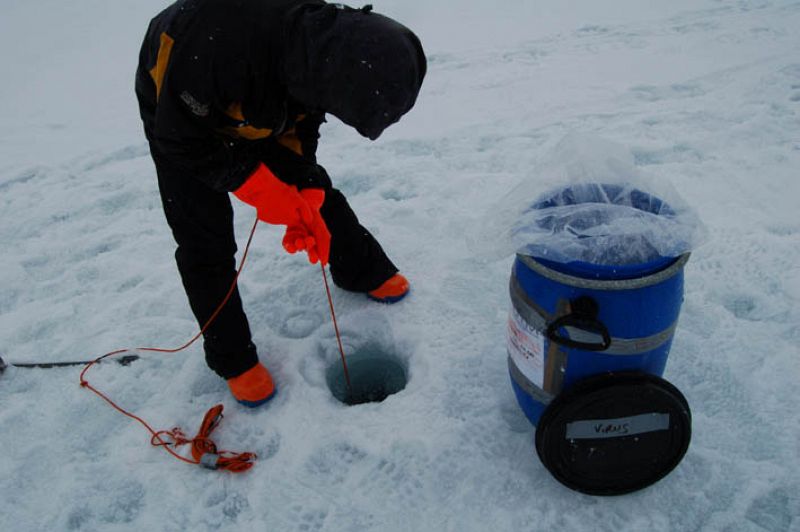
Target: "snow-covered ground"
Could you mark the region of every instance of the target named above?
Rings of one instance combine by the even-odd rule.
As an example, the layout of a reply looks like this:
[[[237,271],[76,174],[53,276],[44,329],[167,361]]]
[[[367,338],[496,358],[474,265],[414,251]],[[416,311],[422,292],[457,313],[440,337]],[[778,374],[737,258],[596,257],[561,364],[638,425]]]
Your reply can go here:
[[[419,33],[429,58],[429,72],[416,109],[373,144],[334,120],[324,127],[319,159],[414,285],[406,301],[388,308],[336,290],[334,296],[347,350],[374,343],[404,360],[411,376],[406,389],[382,403],[345,407],[330,396],[324,373],[338,355],[319,269],[281,251],[279,229],[260,225],[240,286],[261,357],[273,372],[281,392],[267,407],[249,411],[232,402],[225,384],[206,368],[199,345],[174,356],[149,354],[127,369],[110,364],[93,370],[89,380],[160,429],[179,425],[192,433],[210,405],[224,403],[227,417],[214,436],[224,448],[256,451],[261,459],[246,475],[215,473],[182,464],[149,445],[147,432],[78,386],[78,369],[9,370],[0,379],[0,531],[69,530],[483,531],[488,530],[800,530],[800,306],[800,3],[788,0],[572,1],[374,0],[375,10],[396,17]],[[693,409],[693,442],[684,460],[670,476],[646,490],[614,499],[573,493],[556,482],[538,461],[532,441],[533,429],[514,402],[506,367],[505,327],[511,257],[486,263],[476,260],[463,238],[490,206],[522,180],[537,180],[537,161],[570,130],[599,135],[629,147],[640,169],[675,186],[709,226],[709,238],[687,265],[685,303],[665,376],[685,393]],[[162,1],[4,0],[0,20],[0,275],[0,356],[14,362],[91,358],[120,346],[178,346],[196,331],[173,261],[173,243],[161,211],[153,168],[141,130],[131,85],[140,38]],[[242,244],[253,221],[253,210],[237,204],[237,232]]]

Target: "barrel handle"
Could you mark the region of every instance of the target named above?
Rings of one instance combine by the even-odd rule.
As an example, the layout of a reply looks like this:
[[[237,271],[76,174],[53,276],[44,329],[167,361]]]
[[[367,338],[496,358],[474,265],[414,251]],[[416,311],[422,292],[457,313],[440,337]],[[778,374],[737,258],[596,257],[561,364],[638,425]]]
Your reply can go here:
[[[579,349],[590,351],[603,351],[609,348],[612,341],[607,327],[597,319],[598,306],[594,299],[584,296],[570,302],[570,313],[562,316],[549,323],[546,330],[546,335],[548,339],[563,347]],[[602,336],[602,342],[583,342],[559,335],[558,330],[568,326],[582,330]]]

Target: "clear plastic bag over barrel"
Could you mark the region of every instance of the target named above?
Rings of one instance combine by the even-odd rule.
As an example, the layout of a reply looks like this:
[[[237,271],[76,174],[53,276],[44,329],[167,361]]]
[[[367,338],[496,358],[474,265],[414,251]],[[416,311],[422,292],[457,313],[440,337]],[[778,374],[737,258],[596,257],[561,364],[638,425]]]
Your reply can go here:
[[[563,263],[576,261],[600,265],[628,265],[645,263],[667,257],[676,257],[697,247],[704,240],[706,231],[700,219],[673,187],[665,181],[646,176],[636,168],[630,151],[614,143],[588,135],[570,134],[559,143],[523,182],[496,204],[480,221],[472,235],[470,246],[478,255],[487,258],[502,258],[514,252]]]

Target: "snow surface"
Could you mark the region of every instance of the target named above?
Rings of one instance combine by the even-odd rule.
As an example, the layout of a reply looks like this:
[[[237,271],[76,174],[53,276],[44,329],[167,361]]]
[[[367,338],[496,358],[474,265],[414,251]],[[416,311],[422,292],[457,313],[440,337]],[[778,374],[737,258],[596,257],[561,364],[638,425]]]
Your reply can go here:
[[[421,34],[430,68],[417,108],[373,144],[334,120],[324,127],[319,159],[413,284],[409,298],[389,308],[335,289],[334,297],[348,350],[370,343],[383,346],[409,365],[408,388],[381,403],[346,408],[330,396],[324,376],[337,351],[319,270],[279,250],[280,230],[261,225],[240,285],[260,354],[277,379],[280,394],[267,407],[249,411],[232,402],[224,383],[206,368],[199,345],[175,356],[149,354],[127,369],[108,364],[93,371],[89,380],[158,427],[195,430],[208,407],[222,401],[228,414],[215,435],[222,447],[255,451],[261,457],[253,471],[237,476],[190,467],[149,446],[145,431],[78,386],[78,369],[8,370],[0,379],[0,531],[71,530],[483,531],[488,530],[800,530],[800,349],[800,183],[800,4],[794,1],[505,0],[499,4],[473,0],[374,0],[375,8],[404,22]],[[476,218],[523,179],[537,179],[537,160],[569,131],[596,134],[630,147],[638,166],[676,187],[709,226],[709,238],[687,265],[685,304],[665,376],[683,391],[694,410],[693,442],[684,460],[670,476],[646,490],[614,499],[573,493],[553,480],[535,456],[532,428],[515,403],[506,368],[505,328],[510,257],[483,263],[472,257],[464,237]],[[153,170],[136,111],[132,82],[140,38],[162,1],[4,0],[0,22],[0,194],[0,353],[9,362],[90,358],[125,345],[179,346],[196,331],[173,261],[173,243],[161,212]],[[237,234],[244,240],[253,219],[253,210],[237,204]]]

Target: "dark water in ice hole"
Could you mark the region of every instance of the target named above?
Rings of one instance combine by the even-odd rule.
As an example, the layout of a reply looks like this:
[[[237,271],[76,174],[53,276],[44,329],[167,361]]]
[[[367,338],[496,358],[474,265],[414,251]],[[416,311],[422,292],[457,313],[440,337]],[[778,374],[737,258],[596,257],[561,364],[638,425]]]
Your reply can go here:
[[[404,389],[407,382],[407,374],[405,365],[398,357],[375,346],[366,346],[355,350],[352,354],[346,353],[346,359],[352,390],[349,394],[347,386],[341,359],[337,358],[328,368],[326,374],[327,383],[335,398],[348,405],[354,405],[372,402],[381,402],[387,397]]]

